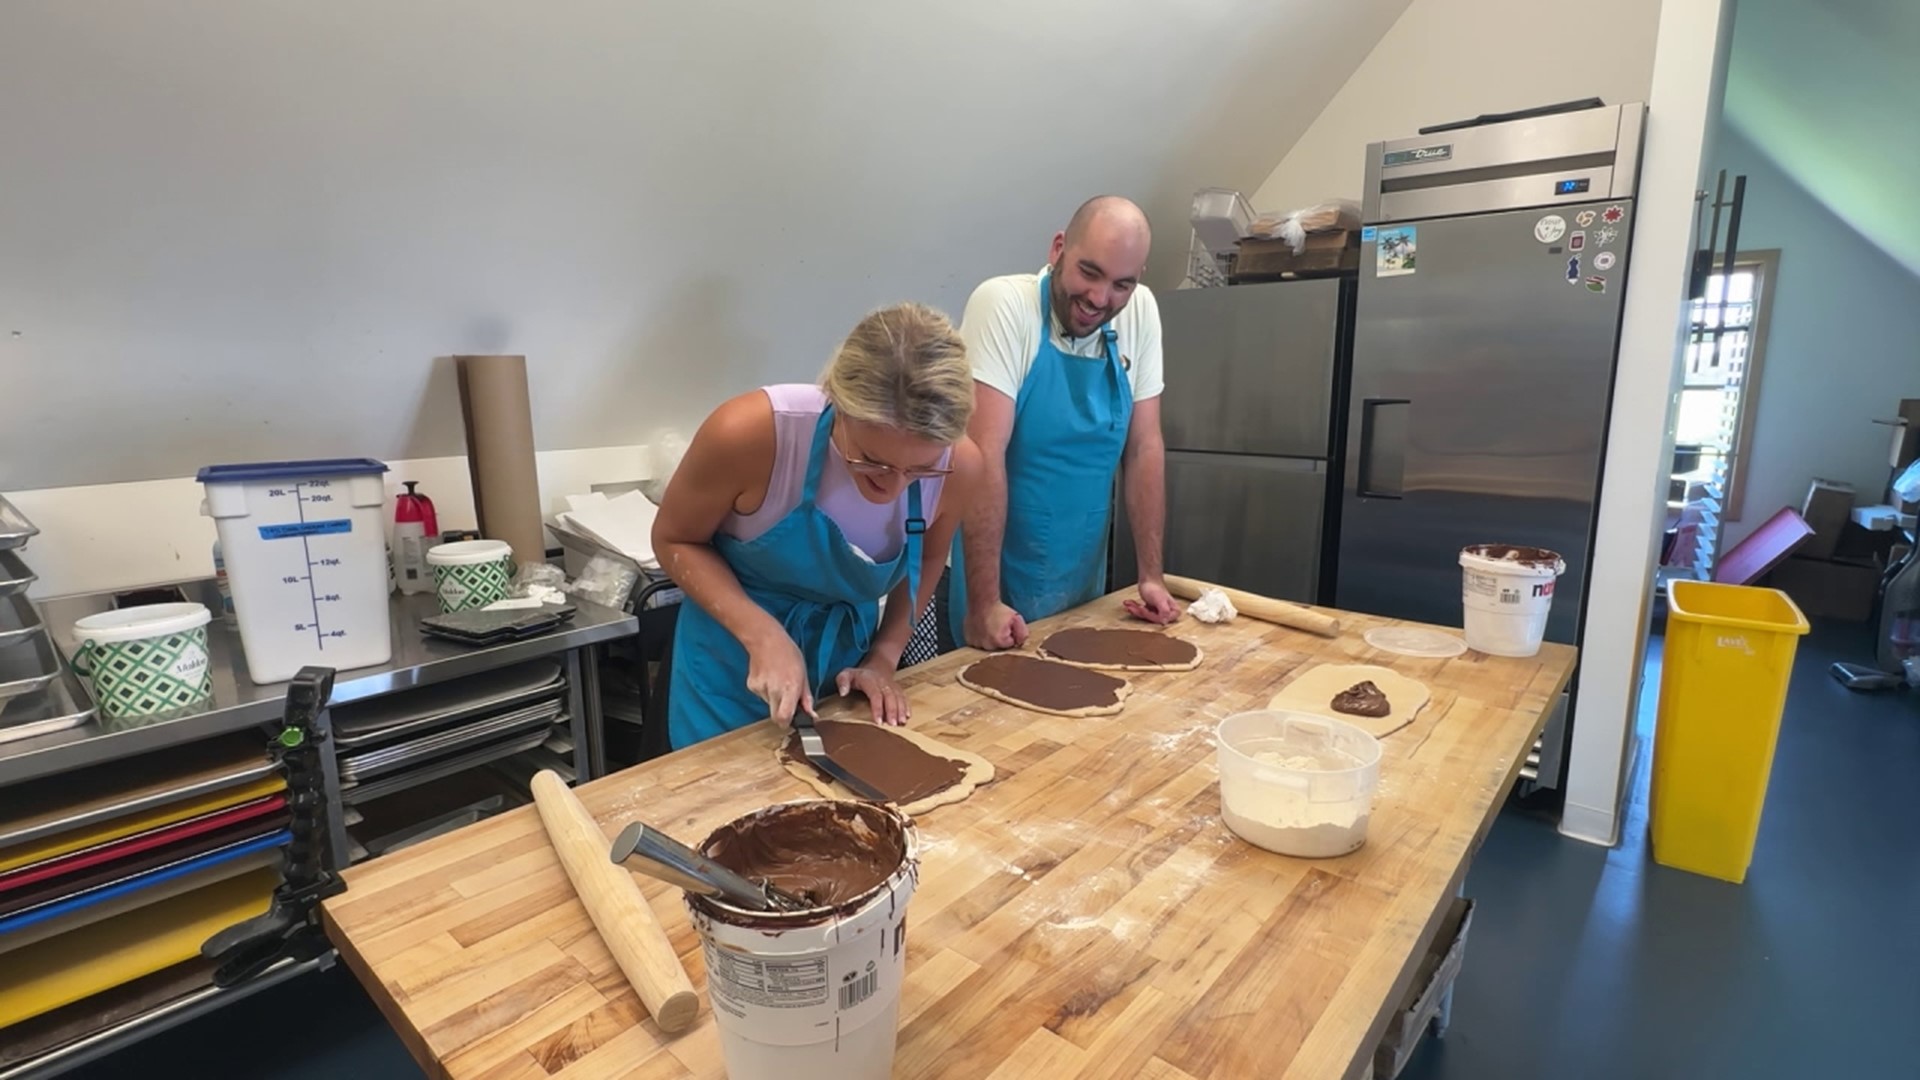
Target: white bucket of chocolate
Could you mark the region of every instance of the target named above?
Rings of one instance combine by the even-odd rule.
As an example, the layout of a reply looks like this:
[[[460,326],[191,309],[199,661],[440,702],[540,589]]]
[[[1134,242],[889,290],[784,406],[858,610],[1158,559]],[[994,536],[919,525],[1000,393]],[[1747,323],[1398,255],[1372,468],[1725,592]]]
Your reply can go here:
[[[1493,656],[1528,657],[1535,655],[1541,647],[1558,577],[1565,571],[1565,562],[1557,553],[1543,548],[1501,544],[1483,544],[1465,547],[1458,556],[1463,575],[1464,636],[1468,647]]]
[[[911,820],[894,807],[872,803],[813,800],[775,805],[740,817],[712,833],[698,850],[732,870],[802,897],[811,906],[791,912],[752,911],[710,897],[687,895],[691,921],[701,937],[713,1013],[721,1035],[724,1062],[730,1080],[806,1080],[834,1078],[881,1080],[891,1075],[906,957],[906,910],[917,882],[917,839]]]

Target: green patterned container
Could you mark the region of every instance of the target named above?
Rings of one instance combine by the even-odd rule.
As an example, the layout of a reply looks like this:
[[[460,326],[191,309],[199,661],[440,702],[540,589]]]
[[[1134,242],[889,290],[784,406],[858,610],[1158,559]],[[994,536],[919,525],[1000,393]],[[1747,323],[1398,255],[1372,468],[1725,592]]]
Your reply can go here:
[[[90,679],[98,707],[108,717],[135,717],[156,715],[200,704],[213,696],[206,629],[212,614],[203,604],[170,603],[131,607],[85,617],[74,623],[74,635],[80,645],[73,658],[73,669]]]
[[[482,608],[505,597],[514,572],[512,549],[506,542],[495,540],[472,540],[440,545],[429,549],[426,558],[432,569],[436,595],[443,613]]]

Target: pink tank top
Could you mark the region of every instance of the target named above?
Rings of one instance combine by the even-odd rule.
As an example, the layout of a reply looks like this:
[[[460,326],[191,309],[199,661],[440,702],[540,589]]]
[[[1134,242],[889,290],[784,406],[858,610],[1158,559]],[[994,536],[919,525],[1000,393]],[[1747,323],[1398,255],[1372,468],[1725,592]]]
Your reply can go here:
[[[776,439],[775,456],[763,504],[752,514],[731,514],[721,523],[721,531],[738,540],[749,541],[765,533],[797,506],[805,479],[814,432],[827,400],[819,386],[808,384],[779,384],[762,388],[772,405]],[[889,504],[875,504],[861,494],[841,455],[827,448],[815,501],[859,551],[878,563],[896,558],[905,540],[906,494]],[[930,523],[935,518],[944,479],[920,480],[923,518]],[[950,464],[951,448],[941,458],[942,468]]]

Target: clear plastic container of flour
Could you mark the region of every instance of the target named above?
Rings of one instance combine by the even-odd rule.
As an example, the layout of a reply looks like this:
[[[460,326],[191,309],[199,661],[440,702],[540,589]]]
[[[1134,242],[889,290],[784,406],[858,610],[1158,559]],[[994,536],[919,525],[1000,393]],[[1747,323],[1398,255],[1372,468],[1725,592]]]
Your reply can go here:
[[[1356,726],[1324,716],[1283,710],[1261,710],[1232,715],[1216,728],[1223,820],[1236,835],[1261,848],[1289,856],[1317,858],[1345,855],[1363,845],[1380,774],[1380,741]]]

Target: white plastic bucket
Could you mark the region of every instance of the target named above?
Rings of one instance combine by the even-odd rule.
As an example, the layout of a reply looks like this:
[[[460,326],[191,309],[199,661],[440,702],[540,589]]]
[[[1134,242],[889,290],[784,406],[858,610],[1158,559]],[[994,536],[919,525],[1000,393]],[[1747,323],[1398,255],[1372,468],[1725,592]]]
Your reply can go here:
[[[284,682],[309,663],[343,670],[385,663],[391,658],[384,517],[384,464],[367,458],[215,466],[202,469],[198,477],[207,495],[202,511],[215,518],[250,678],[256,683]]]
[[[1539,652],[1559,575],[1565,571],[1565,562],[1557,553],[1545,549],[1516,545],[1484,544],[1465,547],[1458,558],[1463,572],[1464,637],[1469,648],[1494,656],[1530,657]]]
[[[425,560],[430,567],[434,590],[442,613],[482,608],[505,598],[514,573],[513,550],[505,541],[480,539],[443,544],[427,549]]]
[[[72,634],[80,646],[73,657],[73,669],[89,678],[96,702],[106,715],[116,718],[157,715],[196,705],[212,697],[211,674],[206,627],[212,619],[210,610],[199,603],[165,603],[125,608],[84,617],[75,622]]]
[[[724,1063],[730,1080],[884,1080],[891,1075],[897,1035],[899,1000],[905,976],[907,907],[917,882],[917,841],[911,820],[892,807],[869,803],[828,803],[887,816],[902,826],[906,851],[898,869],[871,892],[839,907],[783,914],[752,912],[710,899],[688,897],[691,919],[702,940],[712,1010],[721,1036]],[[818,804],[809,802],[782,804],[757,813]]]

